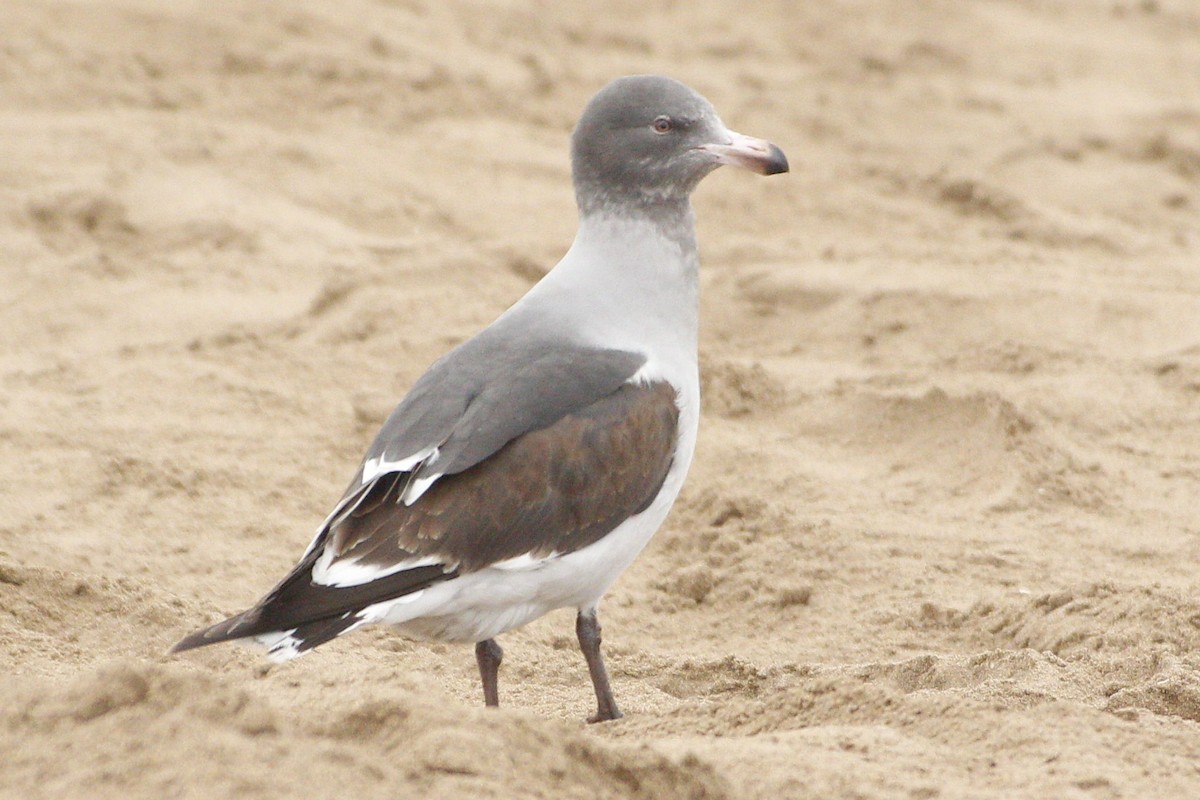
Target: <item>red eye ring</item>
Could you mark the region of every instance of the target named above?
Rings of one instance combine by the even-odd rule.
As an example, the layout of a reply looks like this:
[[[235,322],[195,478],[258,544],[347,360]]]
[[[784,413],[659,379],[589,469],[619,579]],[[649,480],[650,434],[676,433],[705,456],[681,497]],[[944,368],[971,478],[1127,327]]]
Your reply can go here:
[[[666,116],[657,117],[652,124],[652,129],[659,134],[665,134],[671,131],[673,127],[673,124],[670,118]]]

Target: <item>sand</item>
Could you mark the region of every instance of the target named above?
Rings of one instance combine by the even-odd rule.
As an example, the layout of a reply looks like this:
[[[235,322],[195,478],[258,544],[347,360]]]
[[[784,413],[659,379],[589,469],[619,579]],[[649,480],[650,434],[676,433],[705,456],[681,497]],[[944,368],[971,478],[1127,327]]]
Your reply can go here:
[[[1200,795],[1200,7],[1189,0],[1015,0],[794,3],[435,0],[171,3],[166,0],[5,0],[0,11],[0,701],[0,796],[17,798],[322,797],[757,798],[1180,798]],[[672,517],[603,604],[607,655],[625,720],[590,728],[591,692],[566,610],[506,636],[500,712],[484,711],[470,647],[416,644],[383,630],[363,631],[280,668],[237,646],[163,656],[182,634],[248,605],[297,559],[391,405],[433,358],[489,322],[557,260],[575,231],[566,142],[582,103],[613,75],[668,72],[706,93],[732,128],[775,140],[792,158],[792,174],[767,180],[725,169],[696,195],[703,259],[704,417],[695,467]]]

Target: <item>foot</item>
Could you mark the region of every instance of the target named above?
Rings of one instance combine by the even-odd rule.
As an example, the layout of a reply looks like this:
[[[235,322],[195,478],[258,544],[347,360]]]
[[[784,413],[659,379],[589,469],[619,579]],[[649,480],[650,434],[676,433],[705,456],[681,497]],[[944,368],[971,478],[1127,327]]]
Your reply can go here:
[[[476,643],[475,652],[482,683],[486,707],[498,707],[498,671],[503,655],[503,649],[492,639],[489,639]]]
[[[600,651],[601,631],[595,607],[578,613],[576,626],[577,636],[588,667],[597,699],[598,711],[588,719],[589,724],[614,720],[623,716],[617,706],[613,696],[606,668]]]

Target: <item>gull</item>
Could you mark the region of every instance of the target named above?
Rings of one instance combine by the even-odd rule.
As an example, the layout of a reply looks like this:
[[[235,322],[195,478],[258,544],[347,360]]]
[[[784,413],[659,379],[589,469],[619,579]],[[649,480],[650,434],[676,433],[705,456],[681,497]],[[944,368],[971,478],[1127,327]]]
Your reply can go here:
[[[600,648],[599,600],[658,530],[680,492],[693,455],[699,422],[698,315],[698,251],[690,195],[704,177],[724,163],[765,175],[787,172],[787,159],[777,145],[728,130],[708,101],[680,82],[663,76],[639,75],[614,79],[589,101],[572,135],[570,159],[580,224],[573,243],[557,265],[493,323],[433,363],[395,408],[367,450],[348,488],[294,568],[250,609],[181,639],[172,653],[234,639],[262,645],[272,660],[285,661],[366,624],[384,624],[417,639],[474,643],[486,706],[499,705],[498,675],[503,653],[495,637],[560,608],[576,608],[576,632],[598,702],[591,723],[620,718]]]

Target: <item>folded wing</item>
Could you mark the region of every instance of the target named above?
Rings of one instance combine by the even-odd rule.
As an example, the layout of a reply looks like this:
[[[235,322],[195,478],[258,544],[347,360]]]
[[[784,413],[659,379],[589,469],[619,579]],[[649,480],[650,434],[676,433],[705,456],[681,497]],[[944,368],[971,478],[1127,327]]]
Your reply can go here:
[[[456,425],[440,446],[449,450],[443,469],[411,504],[404,495],[422,469],[431,469],[427,458],[402,470],[387,470],[362,480],[363,468],[298,565],[252,609],[183,639],[174,649],[183,650],[231,639],[286,633],[301,652],[363,623],[367,607],[409,595],[460,575],[517,559],[536,560],[561,556],[593,544],[629,517],[645,509],[657,495],[673,460],[678,420],[675,389],[668,383],[613,382],[611,376],[637,368],[627,357],[606,381],[555,393],[553,384],[524,402],[523,423],[498,419],[497,399],[477,396],[468,401],[459,416],[461,430],[480,429],[494,445],[492,452],[470,451],[471,436],[456,445]],[[363,464],[371,464],[371,452],[383,454],[406,438],[385,427]],[[566,361],[558,358],[551,373],[561,380],[572,379]]]

